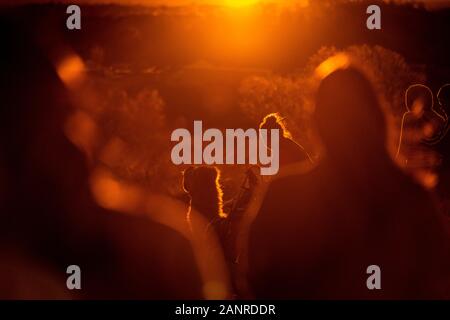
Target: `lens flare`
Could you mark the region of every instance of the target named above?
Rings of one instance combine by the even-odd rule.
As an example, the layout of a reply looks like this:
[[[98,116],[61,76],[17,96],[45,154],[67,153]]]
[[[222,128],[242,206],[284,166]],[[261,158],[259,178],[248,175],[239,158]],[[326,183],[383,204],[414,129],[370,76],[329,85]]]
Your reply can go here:
[[[78,55],[72,54],[64,58],[61,62],[57,67],[57,73],[60,78],[64,84],[70,88],[74,88],[83,80],[86,68],[84,62]]]
[[[317,68],[315,72],[316,76],[320,79],[324,79],[325,78],[332,73],[340,69],[345,69],[349,67],[350,63],[350,59],[348,55],[344,53],[340,53],[330,58],[329,58],[320,64]]]

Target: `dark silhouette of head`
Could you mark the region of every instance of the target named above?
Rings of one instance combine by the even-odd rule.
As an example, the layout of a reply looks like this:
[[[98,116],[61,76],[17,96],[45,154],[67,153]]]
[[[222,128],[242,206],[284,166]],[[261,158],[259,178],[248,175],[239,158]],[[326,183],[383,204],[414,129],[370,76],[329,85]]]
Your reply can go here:
[[[366,77],[355,69],[349,69],[336,71],[328,76],[322,81],[318,90],[316,110],[314,115],[318,131],[328,155],[334,160],[341,159],[345,161],[350,159],[354,162],[359,160],[365,161],[372,156],[377,156],[381,154],[386,154],[386,125],[384,115],[379,105],[378,99],[370,83]]]
[[[190,167],[184,171],[183,178],[183,188],[188,193],[191,198],[191,206],[204,215],[207,219],[211,221],[220,217],[225,217],[222,207],[222,192],[219,180],[220,176],[220,171],[215,167],[199,166],[201,167]]]
[[[276,129],[280,130],[280,136],[284,136],[285,137],[290,135],[286,127],[283,122],[283,118],[277,113],[272,113],[265,116],[260,125],[260,129],[264,129],[269,130]]]

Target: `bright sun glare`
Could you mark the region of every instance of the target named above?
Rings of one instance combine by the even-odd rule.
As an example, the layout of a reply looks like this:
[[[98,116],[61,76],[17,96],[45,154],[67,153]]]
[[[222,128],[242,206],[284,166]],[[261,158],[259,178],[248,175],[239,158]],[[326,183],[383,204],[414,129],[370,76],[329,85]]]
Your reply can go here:
[[[225,4],[228,6],[233,7],[240,7],[251,6],[261,1],[259,0],[225,0]]]

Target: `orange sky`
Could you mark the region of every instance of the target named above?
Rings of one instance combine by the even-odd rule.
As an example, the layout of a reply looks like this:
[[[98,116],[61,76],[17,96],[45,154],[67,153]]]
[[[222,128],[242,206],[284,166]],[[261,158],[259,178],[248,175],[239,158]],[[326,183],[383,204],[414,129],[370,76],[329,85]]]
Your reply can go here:
[[[283,2],[287,4],[299,2],[309,0],[54,0],[51,2],[58,2],[74,4],[80,3],[87,3],[91,4],[100,3],[109,3],[132,4],[162,5],[175,5],[198,4],[228,4],[235,5],[241,2],[245,4],[255,2],[274,2],[278,3]],[[2,0],[3,3],[19,4],[28,3],[33,3],[50,2],[50,0]],[[439,6],[441,5],[450,6],[450,0],[422,0],[426,5],[431,6]],[[416,0],[402,0],[405,2],[411,1],[412,2]]]
[[[86,4],[105,3],[128,4],[160,5],[175,6],[194,4],[210,4],[234,6],[239,6],[243,3],[244,5],[249,3],[268,2],[288,5],[292,3],[309,2],[319,0],[2,0],[0,5],[11,4],[39,3],[52,2],[58,2],[70,4]],[[400,2],[424,2],[427,7],[431,8],[450,7],[450,0],[397,0]]]
[[[81,3],[95,4],[96,3],[108,3],[131,4],[135,4],[158,5],[171,5],[178,6],[176,5],[197,4],[222,4],[228,2],[239,2],[239,0],[58,0],[54,1],[46,0],[7,0],[4,2],[15,3],[30,3],[53,2],[58,2],[74,4]],[[275,2],[275,0],[255,0],[252,2],[260,2],[264,1]],[[244,2],[253,0],[241,0]],[[294,0],[286,0],[289,1],[296,1]]]

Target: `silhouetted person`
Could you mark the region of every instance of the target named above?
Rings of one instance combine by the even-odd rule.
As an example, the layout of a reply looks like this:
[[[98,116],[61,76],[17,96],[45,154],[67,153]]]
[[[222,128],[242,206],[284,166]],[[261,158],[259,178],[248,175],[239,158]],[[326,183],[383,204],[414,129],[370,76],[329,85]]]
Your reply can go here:
[[[183,189],[189,194],[190,200],[190,208],[186,218],[189,220],[190,209],[194,209],[205,217],[209,223],[208,227],[212,227],[219,238],[225,254],[230,261],[229,253],[230,235],[229,235],[227,215],[223,210],[222,190],[219,179],[220,179],[220,171],[215,167],[200,166],[198,167],[190,167],[184,171],[183,178]],[[194,232],[201,232],[198,230],[194,230]]]
[[[417,84],[409,87],[405,93],[405,106],[407,110],[403,117],[401,132],[400,143],[398,150],[398,154],[401,158],[401,163],[413,173],[426,170],[432,170],[439,164],[440,158],[431,146],[438,141],[441,131],[445,123],[444,117],[436,111],[436,106],[431,89],[424,85]]]
[[[185,170],[183,176],[183,187],[189,195],[191,199],[190,205],[206,217],[208,221],[212,222],[219,218],[225,218],[226,214],[223,212],[222,193],[219,180],[220,174],[217,168],[213,167],[199,166],[201,167],[191,167]]]
[[[350,69],[343,71],[336,71],[323,80],[318,91],[315,118],[318,130],[326,150],[318,166],[306,175],[285,177],[273,182],[251,229],[249,244],[249,281],[257,298],[362,298],[373,299],[443,297],[445,289],[449,287],[448,269],[448,251],[443,255],[442,248],[445,242],[436,213],[426,193],[395,167],[385,149],[386,131],[384,118],[371,85],[358,71]],[[367,277],[366,270],[369,265],[378,265],[381,269],[381,290],[369,290],[366,285]]]
[[[280,138],[279,143],[280,167],[295,163],[304,162],[312,162],[312,161],[309,155],[302,146],[293,140],[285,126],[281,117],[277,113],[273,113],[266,116],[260,125],[260,128],[268,130],[270,132],[271,129],[278,129]],[[269,143],[270,146],[270,140]]]
[[[43,53],[17,24],[2,22],[0,30],[5,47],[0,54],[0,62],[3,75],[0,90],[2,101],[0,112],[0,160],[5,173],[0,176],[0,184],[8,190],[1,199],[0,222],[0,299],[60,298],[109,298],[194,299],[202,297],[202,285],[192,250],[188,241],[170,228],[144,218],[128,216],[102,209],[93,200],[89,186],[89,174],[85,158],[65,136],[63,130],[64,121],[71,109],[66,89],[59,80],[53,66]],[[66,286],[66,268],[72,264],[80,265],[82,290],[68,290]]]
[[[248,169],[246,173],[246,178],[231,207],[229,213],[224,213],[222,206],[222,192],[219,179],[220,173],[217,168],[201,166],[202,167],[190,167],[184,171],[183,182],[183,186],[191,198],[190,202],[191,208],[196,210],[205,216],[209,222],[209,227],[213,229],[218,236],[225,255],[228,269],[231,275],[233,288],[233,293],[236,297],[240,297],[243,293],[241,276],[239,273],[239,259],[240,251],[237,241],[243,226],[243,216],[248,205],[251,201],[253,189],[258,182],[258,178],[255,175],[255,171],[259,172],[259,168],[255,166]],[[194,230],[194,232],[201,232],[201,230]]]

